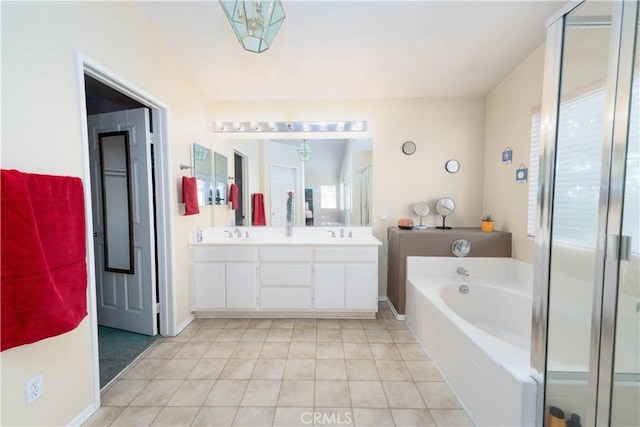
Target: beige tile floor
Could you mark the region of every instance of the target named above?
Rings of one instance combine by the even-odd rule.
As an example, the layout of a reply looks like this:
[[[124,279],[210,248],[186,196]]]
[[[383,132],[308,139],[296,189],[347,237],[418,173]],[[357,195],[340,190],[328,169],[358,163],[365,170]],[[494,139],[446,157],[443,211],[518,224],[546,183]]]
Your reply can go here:
[[[404,322],[395,320],[386,303],[381,303],[377,320],[293,319],[196,319],[178,336],[161,340],[130,367],[102,393],[102,407],[84,424],[106,426],[392,426],[467,426],[473,423]]]

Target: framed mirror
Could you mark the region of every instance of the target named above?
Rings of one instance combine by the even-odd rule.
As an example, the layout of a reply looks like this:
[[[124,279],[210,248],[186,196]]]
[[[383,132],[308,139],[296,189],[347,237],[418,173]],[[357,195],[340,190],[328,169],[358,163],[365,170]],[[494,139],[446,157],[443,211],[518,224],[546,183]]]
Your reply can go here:
[[[455,211],[455,203],[451,198],[447,197],[442,197],[436,201],[435,209],[438,214],[442,216],[442,226],[438,226],[435,228],[442,229],[451,229],[451,227],[445,225],[445,221],[447,216],[451,214]]]
[[[196,143],[193,143],[192,150],[192,163],[194,167],[193,171],[196,178],[197,185],[198,203],[199,206],[213,205],[213,180],[212,167],[211,150]]]
[[[214,155],[214,167],[215,177],[214,186],[215,192],[214,201],[216,205],[222,205],[227,203],[227,182],[228,176],[227,161],[227,157],[216,152]]]
[[[133,245],[133,223],[131,185],[131,174],[129,150],[129,131],[124,131],[99,133],[99,144],[100,156],[103,224],[104,234],[104,267],[105,271],[134,274]]]

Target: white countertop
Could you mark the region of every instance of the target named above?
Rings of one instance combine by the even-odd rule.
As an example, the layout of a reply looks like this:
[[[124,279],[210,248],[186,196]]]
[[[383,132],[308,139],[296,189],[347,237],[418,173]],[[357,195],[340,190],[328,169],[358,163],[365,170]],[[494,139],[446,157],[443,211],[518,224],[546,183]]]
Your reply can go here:
[[[285,227],[211,227],[202,229],[203,242],[195,242],[195,232],[190,233],[189,246],[218,245],[291,245],[330,246],[334,245],[343,246],[379,246],[383,244],[371,234],[371,227],[293,227],[292,236],[286,236]],[[242,237],[237,237],[236,229],[240,231]],[[340,229],[342,229],[344,237],[340,237]],[[353,237],[348,237],[350,232]],[[232,238],[227,232],[231,232]],[[332,231],[336,237],[332,237]]]

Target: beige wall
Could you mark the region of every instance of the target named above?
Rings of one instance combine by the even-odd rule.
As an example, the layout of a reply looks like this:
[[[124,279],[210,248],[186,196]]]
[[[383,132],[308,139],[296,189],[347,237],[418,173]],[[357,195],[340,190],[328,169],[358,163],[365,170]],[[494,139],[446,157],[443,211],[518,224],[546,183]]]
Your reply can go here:
[[[352,137],[371,137],[373,144],[373,196],[372,223],[374,234],[381,242],[386,242],[386,228],[397,225],[398,218],[411,217],[417,220],[412,210],[413,203],[422,200],[430,202],[432,213],[424,221],[429,226],[435,226],[441,219],[434,214],[433,203],[441,196],[450,196],[457,202],[456,211],[446,222],[453,226],[478,226],[481,217],[484,168],[485,98],[428,98],[423,99],[348,100],[236,101],[216,101],[211,104],[211,121],[311,121],[366,120],[369,126],[366,134]],[[380,250],[379,295],[386,295],[386,246]],[[444,163],[452,157],[461,161],[461,170],[455,174],[446,173]],[[413,140],[417,146],[417,152],[411,156],[403,155],[400,145],[407,140]],[[388,212],[388,220],[382,220],[379,213],[384,210]]]
[[[484,182],[483,212],[493,214],[497,229],[513,232],[513,257],[532,264],[535,258],[534,239],[527,236],[528,194],[529,186],[536,183],[519,184],[515,182],[515,171],[522,162],[530,168],[531,110],[540,107],[542,100],[543,73],[545,45],[542,45],[509,74],[502,82],[488,93],[486,99],[486,127],[484,161],[485,165]],[[609,40],[608,29],[594,28],[586,32],[582,28],[569,32],[564,61],[563,93],[571,97],[604,84],[607,67]],[[588,251],[559,247],[555,256],[563,273],[584,279],[589,278],[593,271],[572,268],[578,259],[585,265],[593,265],[593,254]],[[513,149],[513,163],[505,165],[501,164],[501,152],[508,146]]]
[[[488,93],[486,100],[486,124],[484,162],[484,179],[482,212],[491,214],[496,222],[496,229],[512,232],[513,257],[529,263],[534,262],[534,239],[527,237],[527,216],[529,183],[515,183],[515,171],[521,163],[530,166],[531,111],[535,107],[539,107],[542,99],[544,52],[544,46],[541,46],[507,76],[501,83]],[[508,145],[513,151],[513,160],[511,164],[501,164],[501,154]]]
[[[125,2],[70,2],[64,3],[2,2],[2,148],[1,167],[37,173],[84,176],[82,153],[81,117],[76,51],[82,53],[167,105],[170,150],[171,206],[174,252],[174,279],[171,284],[176,292],[174,326],[181,323],[189,317],[187,274],[187,234],[199,224],[210,225],[213,208],[205,208],[200,216],[182,217],[177,197],[181,175],[179,163],[189,163],[191,142],[211,145],[209,104],[186,76],[186,72],[172,55],[135,3]],[[94,391],[89,317],[78,328],[64,335],[1,352],[2,425],[66,425],[92,406]],[[44,397],[27,407],[24,401],[25,381],[40,373],[44,375]]]

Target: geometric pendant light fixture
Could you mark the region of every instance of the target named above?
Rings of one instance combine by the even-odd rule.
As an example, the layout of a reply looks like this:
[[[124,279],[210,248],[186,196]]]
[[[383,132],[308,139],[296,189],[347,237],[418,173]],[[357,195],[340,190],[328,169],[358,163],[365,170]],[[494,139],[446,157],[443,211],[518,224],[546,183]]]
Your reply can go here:
[[[239,40],[245,50],[260,53],[268,49],[270,46],[285,17],[284,10],[280,0],[266,1],[236,0],[220,0],[221,4],[238,40]]]
[[[300,158],[303,162],[304,162],[308,161],[311,156],[313,152],[309,144],[306,140],[303,140],[297,151]]]

